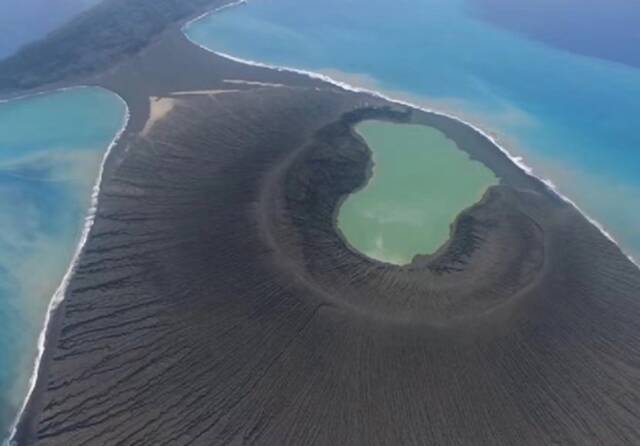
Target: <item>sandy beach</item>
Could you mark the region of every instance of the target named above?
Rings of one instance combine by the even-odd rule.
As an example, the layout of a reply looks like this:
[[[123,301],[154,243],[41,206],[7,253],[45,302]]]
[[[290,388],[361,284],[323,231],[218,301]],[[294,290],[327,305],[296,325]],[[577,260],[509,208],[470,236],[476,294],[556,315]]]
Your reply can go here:
[[[142,131],[142,135],[147,135],[156,123],[158,121],[164,118],[174,107],[175,103],[174,99],[170,98],[150,97],[150,108],[149,117]]]

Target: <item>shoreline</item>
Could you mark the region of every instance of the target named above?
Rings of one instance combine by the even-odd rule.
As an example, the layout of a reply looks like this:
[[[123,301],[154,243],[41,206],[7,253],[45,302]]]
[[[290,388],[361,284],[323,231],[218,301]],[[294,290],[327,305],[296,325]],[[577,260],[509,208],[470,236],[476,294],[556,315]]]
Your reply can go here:
[[[623,248],[605,228],[602,224],[590,216],[577,205],[573,200],[561,193],[553,182],[549,179],[541,178],[534,174],[534,170],[524,162],[523,157],[513,155],[503,146],[491,134],[480,127],[458,116],[445,112],[417,105],[410,102],[388,96],[382,92],[354,85],[334,79],[328,75],[308,70],[285,66],[274,65],[242,58],[220,51],[213,50],[193,40],[186,32],[186,27],[200,19],[208,16],[227,8],[247,3],[247,0],[240,0],[204,14],[186,23],[181,29],[188,41],[208,52],[235,62],[257,67],[303,75],[315,80],[319,80],[350,92],[367,94],[387,101],[391,103],[406,106],[414,109],[455,120],[469,127],[487,139],[496,147],[514,164],[527,175],[541,182],[561,200],[571,205],[605,236],[619,248],[625,257],[640,270],[640,262],[625,252]]]
[[[47,333],[54,314],[64,300],[67,288],[78,264],[79,259],[85,246],[95,219],[99,202],[100,187],[102,183],[105,166],[112,151],[119,142],[128,127],[131,116],[129,105],[119,94],[100,86],[80,85],[60,88],[49,91],[39,92],[5,100],[0,100],[1,103],[47,94],[66,91],[73,89],[99,88],[115,95],[126,106],[120,129],[109,144],[104,152],[90,198],[89,205],[80,237],[75,249],[69,266],[56,290],[49,301],[42,329],[38,337],[37,350],[37,355],[34,359],[34,365],[29,381],[29,387],[22,404],[10,427],[9,436],[2,442],[3,446],[12,446],[19,425],[26,410],[37,383],[42,360],[46,349]]]
[[[45,95],[55,94],[77,89],[95,88],[99,88],[106,91],[110,93],[115,93],[107,89],[98,85],[69,85],[71,86],[60,87],[46,90],[36,91],[22,95],[11,97],[0,98],[0,104],[4,104],[18,100],[23,100]]]
[[[186,33],[184,33],[184,29],[194,23],[211,15],[215,14],[224,10],[230,8],[244,4],[248,3],[248,0],[236,0],[231,2],[214,9],[205,12],[197,16],[187,20],[179,27],[186,37]]]

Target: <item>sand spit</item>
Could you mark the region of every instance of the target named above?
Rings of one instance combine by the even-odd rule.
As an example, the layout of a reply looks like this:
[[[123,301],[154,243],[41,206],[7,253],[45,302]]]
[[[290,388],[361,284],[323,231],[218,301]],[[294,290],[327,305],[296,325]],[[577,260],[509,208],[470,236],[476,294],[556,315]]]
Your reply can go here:
[[[150,115],[150,97],[170,97],[173,91],[218,90],[226,90],[222,78],[240,76],[251,78],[259,78],[283,80],[292,85],[310,85],[309,81],[298,76],[274,76],[265,70],[241,67],[234,63],[228,63],[223,59],[217,59],[191,44],[178,30],[167,34],[148,49],[143,58],[129,60],[97,81],[93,78],[87,81],[85,86],[69,82],[58,88],[13,96],[2,100],[4,102],[52,92],[78,88],[101,87],[118,94],[121,98],[125,98],[128,108],[126,128],[109,149],[109,154],[102,167],[102,178],[110,178],[123,158],[127,156],[131,141],[136,139],[146,125]],[[34,411],[33,395],[39,393],[44,384],[39,371],[44,368],[53,350],[49,345],[55,345],[59,336],[64,317],[64,293],[57,292],[52,307],[40,336],[40,350],[31,383],[35,388],[29,390],[15,423],[14,432],[31,420],[30,413]],[[197,67],[185,77],[181,66],[168,66],[165,61],[169,60],[185,60]],[[172,73],[166,78],[158,78],[154,75],[160,72]],[[94,197],[97,201],[97,196],[94,190]],[[73,280],[73,274],[68,279]],[[79,251],[84,249],[79,246]]]

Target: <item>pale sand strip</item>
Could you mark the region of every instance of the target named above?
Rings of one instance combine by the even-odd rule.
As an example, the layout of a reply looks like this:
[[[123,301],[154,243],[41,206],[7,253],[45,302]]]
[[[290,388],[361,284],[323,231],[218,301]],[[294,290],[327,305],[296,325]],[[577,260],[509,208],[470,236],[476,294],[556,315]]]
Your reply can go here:
[[[174,108],[175,104],[175,100],[170,98],[150,97],[150,111],[149,118],[146,123],[142,131],[143,136],[148,134],[148,133],[157,122],[163,118]]]
[[[236,89],[226,89],[224,90],[203,90],[185,91],[181,91],[173,92],[169,95],[173,96],[196,95],[214,95],[226,93],[233,93],[241,91]]]
[[[177,96],[196,95],[209,95],[209,96],[226,93],[234,93],[242,90],[233,89],[219,90],[204,90],[182,91],[171,92],[168,97],[150,97],[150,112],[149,117],[142,131],[142,135],[147,135],[156,123],[162,119],[175,107],[177,100],[171,97]]]
[[[283,84],[275,83],[271,83],[255,81],[250,81],[235,79],[227,79],[223,80],[224,83],[235,84],[239,84],[256,86],[269,87],[285,87],[285,85]]]

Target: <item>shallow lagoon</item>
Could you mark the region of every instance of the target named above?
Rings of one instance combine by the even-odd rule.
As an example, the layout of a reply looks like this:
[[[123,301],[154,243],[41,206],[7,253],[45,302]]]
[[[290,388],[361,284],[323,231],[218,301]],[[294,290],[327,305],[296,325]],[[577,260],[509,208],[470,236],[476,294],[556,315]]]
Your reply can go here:
[[[123,125],[126,109],[124,102],[116,95],[99,88],[77,88],[0,103],[0,381],[0,428],[7,429],[24,397],[32,370],[39,335],[49,302],[68,267],[79,239],[90,202],[91,193],[106,149]]]
[[[477,161],[473,161],[442,133],[436,129],[420,125],[401,124],[379,121],[366,121],[356,126],[356,131],[364,138],[372,152],[374,165],[372,175],[367,185],[347,198],[340,209],[338,219],[338,226],[349,243],[367,256],[382,261],[401,265],[408,264],[416,254],[433,254],[449,237],[451,224],[459,213],[479,200],[489,186],[497,183],[497,179],[490,170]]]
[[[493,133],[514,155],[522,156],[538,176],[551,179],[559,189],[613,234],[627,252],[640,257],[640,135],[637,129],[637,118],[640,114],[640,70],[607,61],[566,52],[502,29],[477,18],[477,13],[469,2],[462,0],[399,0],[390,7],[388,2],[380,0],[337,0],[302,2],[291,0],[259,0],[246,3],[192,23],[185,31],[189,38],[205,47],[249,60],[322,72],[353,85],[382,91],[391,96],[458,115]]]

